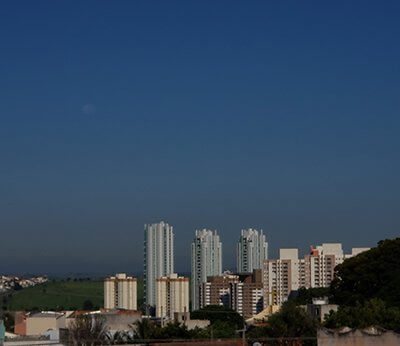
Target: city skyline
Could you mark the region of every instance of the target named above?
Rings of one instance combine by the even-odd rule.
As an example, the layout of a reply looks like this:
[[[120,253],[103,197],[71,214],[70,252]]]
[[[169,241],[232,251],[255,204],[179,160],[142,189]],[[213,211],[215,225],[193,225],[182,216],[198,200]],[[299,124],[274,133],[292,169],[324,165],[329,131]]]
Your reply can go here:
[[[254,1],[249,7],[233,1],[171,2],[141,2],[123,1],[114,6],[108,1],[65,2],[5,1],[0,14],[0,32],[2,47],[0,60],[0,273],[94,273],[141,272],[143,256],[143,224],[165,220],[175,226],[175,272],[190,271],[190,244],[195,229],[217,229],[224,245],[223,262],[225,268],[236,268],[235,252],[240,228],[264,229],[268,239],[270,256],[275,257],[280,247],[308,248],[309,244],[340,241],[348,247],[375,246],[379,240],[397,237],[400,226],[400,159],[400,106],[398,93],[400,78],[399,1],[389,0],[381,3],[366,0],[361,3],[283,2]]]
[[[193,270],[193,263],[188,263],[186,268],[175,270],[175,253],[174,249],[175,245],[175,227],[170,223],[164,220],[160,220],[156,222],[144,224],[144,232],[145,236],[141,239],[136,239],[136,241],[144,244],[143,251],[140,255],[142,261],[137,268],[128,267],[128,270],[121,270],[122,266],[117,264],[115,268],[119,269],[119,272],[124,272],[141,277],[144,273],[147,266],[146,262],[147,258],[146,253],[146,235],[149,228],[153,230],[166,228],[170,233],[169,237],[172,244],[168,245],[172,250],[168,256],[171,262],[169,265],[171,269],[168,274],[162,274],[161,276],[177,273],[182,274],[190,274]],[[261,229],[259,233],[255,228],[250,227],[246,228],[237,228],[237,234],[232,237],[235,239],[233,252],[229,250],[227,254],[222,250],[225,246],[225,241],[218,235],[218,230],[200,229],[193,230],[196,239],[198,233],[201,234],[206,232],[217,236],[221,245],[221,269],[221,273],[225,271],[229,271],[233,273],[241,273],[238,269],[239,257],[238,246],[244,235],[247,236],[253,232],[258,233],[268,240],[268,234]],[[282,249],[295,250],[299,257],[306,256],[316,243],[327,244],[339,244],[343,246],[343,250],[349,251],[359,248],[374,247],[378,244],[368,244],[357,242],[353,244],[344,244],[338,239],[331,241],[317,240],[317,238],[304,247],[295,245],[297,243],[292,241],[288,243],[295,244],[289,247],[287,243],[279,244],[275,244],[273,254],[270,256],[268,251],[270,243],[266,241],[267,255],[268,259],[275,259],[280,257],[280,253]],[[92,274],[96,276],[113,275],[111,270],[100,271],[96,270],[91,272],[73,271],[64,273],[67,275],[72,275],[76,274],[81,275]],[[54,272],[56,273],[41,271],[33,274],[54,274],[64,276],[63,272]],[[191,249],[191,258],[193,255],[193,236],[192,240],[186,244],[187,249]],[[155,232],[152,236],[153,242],[160,243],[159,240],[154,241],[160,237],[159,232]],[[5,274],[17,274],[19,273],[5,272]],[[33,273],[25,272],[20,274],[31,274]],[[159,259],[163,255],[157,255]],[[161,272],[167,273],[165,270]],[[154,275],[154,280],[157,278]],[[223,263],[229,263],[226,265]]]
[[[223,245],[216,230],[196,230],[194,239],[191,245],[192,253],[192,271],[189,276],[181,276],[177,273],[171,273],[174,254],[171,244],[173,237],[173,227],[167,223],[161,222],[157,224],[145,225],[146,242],[145,243],[146,253],[144,257],[144,307],[146,312],[161,318],[173,319],[175,313],[188,313],[190,296],[190,311],[201,309],[209,305],[224,305],[247,317],[251,317],[272,306],[281,305],[288,300],[291,293],[300,289],[321,288],[330,287],[335,275],[335,267],[352,257],[372,249],[365,247],[352,248],[350,253],[344,253],[342,243],[324,243],[316,246],[312,245],[308,253],[301,258],[298,248],[280,248],[278,258],[268,259],[264,232],[251,229],[241,230],[237,254],[238,263],[242,262],[236,272],[222,271],[222,253]],[[104,308],[110,310],[118,306],[125,309],[136,310],[137,289],[136,278],[128,277],[124,272],[104,279]],[[255,255],[255,246],[264,253],[249,257],[257,260],[248,263],[252,268],[246,265],[244,255]],[[189,292],[189,281],[191,281],[191,289]],[[170,273],[165,275],[169,268]]]

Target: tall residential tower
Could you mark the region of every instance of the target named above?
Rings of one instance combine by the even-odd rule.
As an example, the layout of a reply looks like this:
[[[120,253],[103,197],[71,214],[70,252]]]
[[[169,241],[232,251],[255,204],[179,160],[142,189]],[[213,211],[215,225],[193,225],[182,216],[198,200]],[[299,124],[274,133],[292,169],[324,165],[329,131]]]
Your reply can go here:
[[[174,240],[173,227],[163,222],[155,224],[146,224],[144,230],[144,278],[145,302],[148,307],[155,307],[156,301],[156,279],[167,276],[174,273]]]
[[[195,310],[199,308],[199,289],[201,284],[207,281],[207,276],[217,276],[222,274],[222,244],[216,230],[214,232],[204,229],[202,230],[196,230],[195,237],[192,246],[192,310]]]
[[[237,247],[237,271],[240,273],[252,273],[254,270],[263,268],[263,263],[268,257],[268,244],[262,230],[260,231],[251,228],[247,230],[242,229],[239,241]]]

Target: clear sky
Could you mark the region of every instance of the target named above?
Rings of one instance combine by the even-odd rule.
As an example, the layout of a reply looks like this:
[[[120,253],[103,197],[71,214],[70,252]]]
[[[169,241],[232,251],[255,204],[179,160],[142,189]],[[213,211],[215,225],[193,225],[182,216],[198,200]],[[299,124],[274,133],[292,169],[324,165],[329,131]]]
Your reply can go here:
[[[304,253],[310,245],[325,242],[342,242],[347,250],[353,246],[372,246],[381,239],[400,235],[400,41],[400,1],[394,1],[166,1],[0,1],[0,272],[67,272],[142,271],[143,225],[164,220],[176,228],[176,270],[190,271],[190,245],[195,229],[204,227],[219,230],[223,243],[225,269],[235,266],[235,245],[241,228],[261,228],[267,233],[272,257],[282,247],[299,247]]]

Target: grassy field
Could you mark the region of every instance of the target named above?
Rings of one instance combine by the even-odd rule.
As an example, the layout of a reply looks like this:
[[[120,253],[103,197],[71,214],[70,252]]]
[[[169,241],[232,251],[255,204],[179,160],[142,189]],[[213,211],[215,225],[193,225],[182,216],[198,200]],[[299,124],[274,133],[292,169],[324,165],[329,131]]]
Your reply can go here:
[[[7,307],[8,310],[13,311],[24,310],[28,311],[33,310],[68,310],[83,309],[85,301],[91,301],[94,310],[103,307],[103,281],[56,281],[50,282],[33,287],[20,290],[10,296],[2,298],[2,305]],[[138,307],[143,300],[143,284],[142,280],[138,280]]]

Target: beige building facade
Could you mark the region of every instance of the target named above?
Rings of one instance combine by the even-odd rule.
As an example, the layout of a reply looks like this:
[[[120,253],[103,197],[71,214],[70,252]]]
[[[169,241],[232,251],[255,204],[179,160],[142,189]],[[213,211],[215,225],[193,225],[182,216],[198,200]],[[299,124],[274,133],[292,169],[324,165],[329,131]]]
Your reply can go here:
[[[189,311],[189,278],[181,277],[174,273],[167,276],[161,277],[156,280],[156,317],[174,320],[174,313],[184,313]]]
[[[350,258],[370,249],[368,248],[353,248],[351,254],[344,254],[341,243],[323,243],[321,246],[311,247],[310,253],[304,257],[305,265],[305,283],[304,287],[308,288],[329,287],[334,277],[334,270],[336,266],[342,263],[345,259]]]
[[[130,277],[125,274],[121,273],[115,276],[104,279],[104,308],[109,310],[114,309],[137,310],[137,282],[136,278]]]
[[[302,283],[302,273],[304,269],[303,262],[298,257],[298,249],[280,249],[280,254],[279,259],[268,260],[264,261],[263,274],[264,300],[264,307],[272,305],[280,305],[287,300],[289,295],[292,290],[297,290]]]
[[[370,248],[353,248],[351,254],[344,254],[341,243],[325,243],[319,246],[312,247],[309,253],[300,259],[298,253],[298,249],[280,249],[280,255],[278,259],[268,260],[264,261],[263,272],[264,296],[264,307],[272,305],[280,305],[286,301],[292,291],[297,290],[302,287],[308,288],[321,287],[329,287],[334,277],[334,270],[337,265],[343,263],[344,260],[368,250]]]
[[[28,336],[37,336],[42,335],[51,330],[57,331],[61,328],[66,328],[66,317],[65,313],[53,312],[49,312],[41,312],[30,314],[20,313],[16,313],[15,318],[15,324],[14,328],[15,334],[19,335]]]

